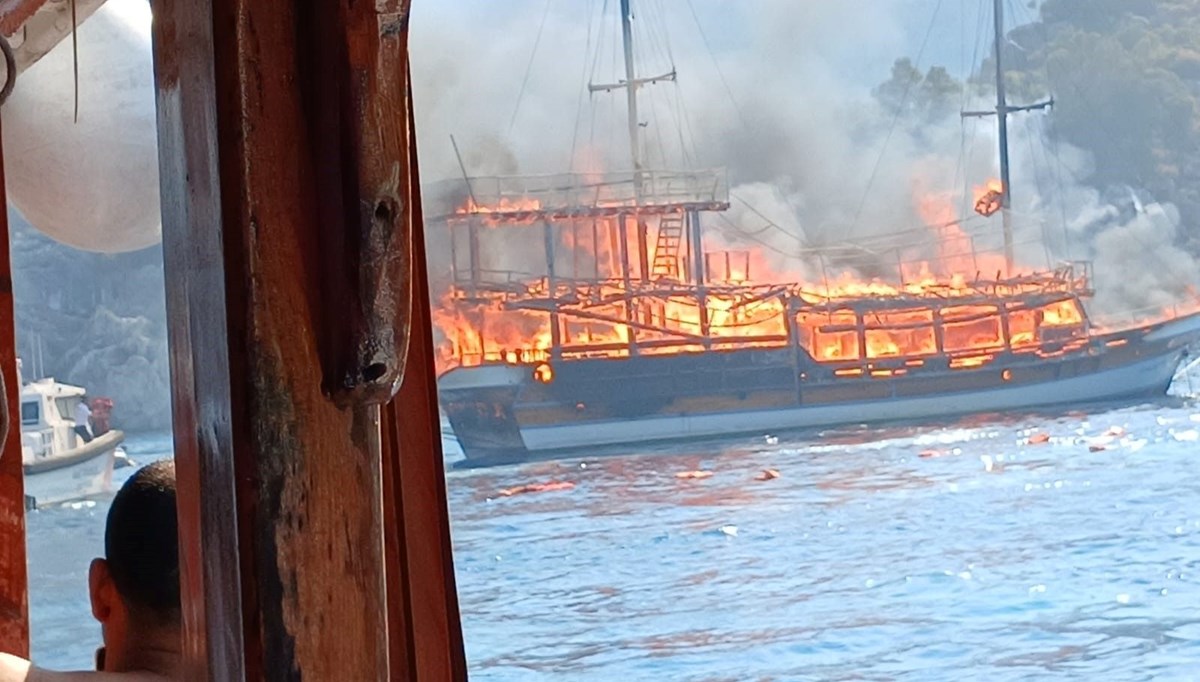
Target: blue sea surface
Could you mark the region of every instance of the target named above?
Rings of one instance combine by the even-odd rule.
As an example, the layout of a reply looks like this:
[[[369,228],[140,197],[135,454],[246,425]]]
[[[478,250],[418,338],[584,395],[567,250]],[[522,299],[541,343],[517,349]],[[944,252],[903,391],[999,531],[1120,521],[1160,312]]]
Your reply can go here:
[[[1044,416],[979,418],[936,426],[856,428],[645,448],[635,455],[551,460],[524,465],[448,472],[458,586],[473,681],[605,680],[1030,680],[1200,680],[1200,478],[1197,474],[1200,405],[1174,399],[1155,404]],[[99,635],[87,614],[86,562],[100,553],[106,502],[35,512],[29,520],[34,656],[49,667],[88,667]],[[130,438],[131,454],[141,462],[170,452],[169,435]],[[506,488],[555,481],[571,482],[574,489],[503,496]],[[711,471],[710,479],[680,479],[677,473]],[[778,471],[778,479],[757,480],[766,468]]]

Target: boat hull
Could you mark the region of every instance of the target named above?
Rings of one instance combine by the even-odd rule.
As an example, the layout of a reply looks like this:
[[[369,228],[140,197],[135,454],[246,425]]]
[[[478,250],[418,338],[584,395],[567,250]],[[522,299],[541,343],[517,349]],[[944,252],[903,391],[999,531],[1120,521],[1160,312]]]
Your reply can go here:
[[[868,373],[856,378],[815,377],[814,368],[788,350],[744,350],[643,358],[591,359],[560,363],[551,385],[540,385],[528,366],[494,365],[452,370],[440,379],[443,404],[468,461],[477,464],[519,462],[541,453],[649,442],[785,431],[850,424],[906,421],[1067,405],[1153,398],[1166,393],[1200,321],[1191,318],[1184,323],[1096,339],[1091,346],[1060,357],[1047,358],[1009,354],[979,369],[957,370],[928,366],[897,378],[875,378]]]
[[[117,449],[123,441],[123,433],[119,431],[109,431],[81,447],[25,464],[23,468],[25,475],[25,494],[31,505],[41,507],[104,495],[112,492],[113,472]]]

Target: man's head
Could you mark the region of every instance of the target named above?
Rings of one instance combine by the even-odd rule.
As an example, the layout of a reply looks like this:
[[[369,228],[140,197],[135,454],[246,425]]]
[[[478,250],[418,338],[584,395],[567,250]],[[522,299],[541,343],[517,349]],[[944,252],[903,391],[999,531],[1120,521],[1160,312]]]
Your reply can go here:
[[[130,655],[130,651],[153,640],[178,638],[180,615],[180,585],[176,507],[175,468],[171,461],[161,461],[144,467],[131,476],[116,495],[108,515],[105,536],[105,558],[93,560],[89,577],[93,615],[101,622],[108,660],[117,666]]]

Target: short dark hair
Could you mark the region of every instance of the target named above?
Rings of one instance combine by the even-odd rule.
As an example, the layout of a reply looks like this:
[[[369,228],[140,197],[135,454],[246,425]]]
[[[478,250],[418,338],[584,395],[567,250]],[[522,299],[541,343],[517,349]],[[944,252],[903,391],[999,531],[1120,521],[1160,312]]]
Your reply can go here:
[[[160,623],[179,621],[180,612],[180,582],[175,470],[173,460],[164,460],[144,466],[130,477],[115,496],[107,518],[105,536],[105,555],[116,589],[132,612],[154,618]]]

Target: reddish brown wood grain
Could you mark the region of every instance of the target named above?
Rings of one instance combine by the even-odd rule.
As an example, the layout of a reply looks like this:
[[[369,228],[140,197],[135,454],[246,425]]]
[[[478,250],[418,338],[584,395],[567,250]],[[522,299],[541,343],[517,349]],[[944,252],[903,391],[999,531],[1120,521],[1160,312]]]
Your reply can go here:
[[[419,203],[414,202],[413,310],[408,365],[401,388],[393,402],[384,408],[384,472],[389,494],[385,499],[385,526],[395,557],[389,556],[388,585],[393,679],[418,680],[465,680],[467,675],[454,574],[434,367],[434,353],[424,241]],[[415,137],[410,137],[411,196],[419,196]],[[410,107],[408,122],[410,131],[415,130]],[[401,676],[397,662],[407,665]]]
[[[189,679],[464,679],[440,458],[426,294],[409,283],[414,256],[411,234],[419,216],[406,52],[407,2],[205,0],[156,5],[155,42],[168,293],[184,569],[186,650]],[[391,396],[406,357],[416,364],[418,380],[404,382],[400,406],[415,409],[414,427],[388,432],[389,450],[401,448],[400,466],[382,469],[379,403]],[[417,302],[419,340],[408,346],[409,301]],[[413,429],[425,429],[424,443],[413,442]]]
[[[0,651],[28,657],[29,639],[24,494],[19,413],[19,385],[16,372],[15,329],[9,234],[2,155],[0,149],[0,208],[5,209],[0,214],[0,368],[2,372],[4,401],[0,402],[6,434],[0,452]]]

